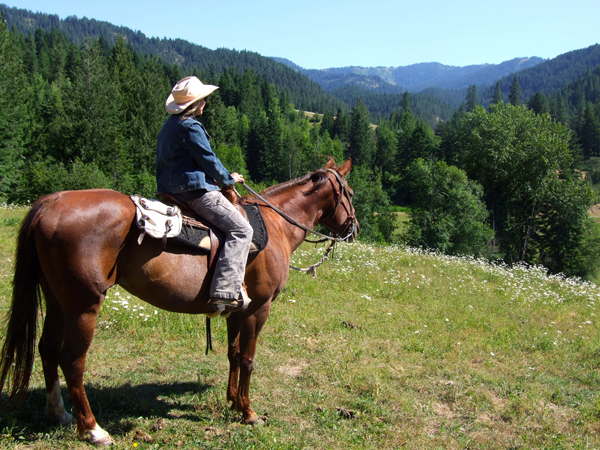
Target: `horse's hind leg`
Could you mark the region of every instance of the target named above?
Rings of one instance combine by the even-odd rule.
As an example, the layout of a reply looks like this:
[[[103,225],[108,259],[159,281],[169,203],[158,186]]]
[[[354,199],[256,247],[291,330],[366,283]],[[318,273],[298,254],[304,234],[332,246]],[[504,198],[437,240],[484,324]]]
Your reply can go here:
[[[42,335],[38,347],[41,357],[45,381],[47,398],[46,409],[46,413],[49,418],[58,420],[61,425],[68,425],[76,422],[73,416],[65,410],[60,388],[58,372],[59,360],[63,344],[64,330],[64,316],[56,299],[47,286],[43,286],[44,296],[46,300],[46,312]]]
[[[84,389],[83,380],[87,352],[92,341],[98,313],[103,297],[102,296],[91,301],[81,301],[82,304],[88,304],[84,310],[65,312],[65,332],[63,346],[60,359],[60,364],[66,380],[75,412],[78,433],[82,438],[89,434],[90,440],[95,445],[109,445],[113,443],[109,434],[98,425],[92,412]],[[79,300],[83,300],[80,295]]]

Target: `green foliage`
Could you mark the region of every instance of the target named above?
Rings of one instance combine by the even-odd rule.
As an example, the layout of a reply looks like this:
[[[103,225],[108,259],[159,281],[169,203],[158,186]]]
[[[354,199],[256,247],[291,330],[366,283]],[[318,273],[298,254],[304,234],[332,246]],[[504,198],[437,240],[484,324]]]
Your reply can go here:
[[[522,106],[522,93],[518,77],[515,76],[511,85],[509,96],[509,103],[515,106]]]
[[[409,214],[410,218],[409,227],[404,236],[409,245],[434,249],[448,254],[459,255],[473,255],[478,257],[486,253],[486,247],[494,235],[486,222],[489,215],[481,198],[483,191],[477,183],[470,181],[462,170],[442,162],[435,162],[419,159],[412,163],[409,172],[410,185],[413,196],[412,208]]]
[[[10,193],[16,189],[22,165],[26,135],[31,118],[27,115],[27,107],[33,100],[32,92],[25,76],[24,69],[18,54],[16,38],[7,31],[5,22],[0,14],[0,200],[5,201],[9,200]]]
[[[494,90],[490,104],[495,104],[499,103],[503,101],[503,95],[501,87],[500,82],[496,82],[494,86]]]
[[[35,163],[28,166],[24,171],[19,191],[16,194],[16,200],[23,202],[36,200],[38,197],[63,190],[72,190],[96,188],[114,188],[115,181],[106,176],[97,166],[95,163],[85,163],[77,158],[74,163],[67,168],[61,163],[53,164]]]
[[[350,117],[349,140],[349,144],[347,154],[358,165],[365,164],[370,165],[373,159],[374,145],[373,132],[371,128],[371,124],[369,119],[370,115],[365,103],[359,100],[353,109]]]
[[[370,242],[381,242],[385,241],[385,237],[379,229],[376,214],[380,214],[386,212],[386,208],[389,204],[389,200],[382,188],[380,175],[374,173],[371,169],[364,165],[360,166],[353,166],[352,170],[348,176],[348,182],[354,191],[353,204],[356,210],[356,216],[360,225],[360,239]],[[389,239],[392,233],[390,232],[388,223],[385,224],[385,234]]]
[[[544,197],[544,201],[538,216],[538,237],[533,241],[531,250],[539,255],[535,262],[541,263],[553,273],[561,273],[593,280],[600,266],[600,229],[589,217],[588,210],[595,200],[595,196],[589,186],[575,184],[566,180],[559,180],[554,178],[549,185]]]
[[[467,111],[473,111],[479,103],[477,93],[477,89],[475,85],[470,85],[468,89],[468,91],[467,95],[465,99],[466,107]]]
[[[538,115],[526,108],[501,104],[491,105],[489,113],[480,107],[464,116],[459,125],[457,144],[464,150],[464,168],[469,177],[482,185],[485,199],[496,235],[496,245],[506,261],[513,262],[522,261],[537,264],[548,264],[554,270],[564,271],[568,275],[589,275],[596,270],[597,264],[586,253],[585,236],[591,234],[586,222],[593,199],[588,187],[581,186],[571,170],[573,158],[570,133],[565,127],[553,121],[548,114]],[[569,201],[559,202],[558,190]],[[568,217],[567,222],[557,222],[558,217]]]
[[[219,144],[214,150],[217,156],[225,166],[232,172],[236,172],[243,175],[247,175],[246,162],[242,150],[239,146],[224,144]]]
[[[297,108],[314,111],[334,110],[343,103],[323,90],[320,85],[293,69],[272,59],[250,51],[239,51],[222,48],[213,50],[179,39],[168,39],[148,38],[142,32],[92,19],[72,17],[60,20],[57,16],[23,10],[0,5],[0,10],[6,17],[10,26],[27,35],[39,33],[41,35],[54,31],[55,35],[62,35],[79,47],[87,40],[93,41],[100,39],[107,57],[121,35],[129,45],[131,50],[140,55],[149,55],[160,56],[168,65],[168,85],[172,87],[181,77],[183,73],[194,73],[206,72],[208,76],[207,80],[213,84],[217,84],[220,74],[232,69],[242,74],[250,69],[255,70],[260,77],[284,91],[288,102],[295,104]],[[49,75],[60,54],[53,53],[49,47],[43,49],[36,64],[45,77]],[[37,43],[43,39],[36,39]]]
[[[364,102],[371,114],[371,121],[375,123],[382,117],[387,118],[391,116],[397,110],[407,111],[403,106],[406,102],[405,98],[407,95],[411,110],[415,116],[432,126],[440,120],[446,120],[451,117],[454,109],[450,104],[432,95],[425,93],[412,94],[404,93],[405,94],[378,93],[351,86],[345,86],[331,92],[348,105],[355,105],[360,100]]]
[[[550,113],[550,108],[549,103],[546,97],[542,93],[538,91],[530,99],[527,104],[527,107],[532,110],[538,115],[543,114]]]
[[[600,157],[592,157],[586,162],[587,170],[587,178],[594,184],[600,183]]]

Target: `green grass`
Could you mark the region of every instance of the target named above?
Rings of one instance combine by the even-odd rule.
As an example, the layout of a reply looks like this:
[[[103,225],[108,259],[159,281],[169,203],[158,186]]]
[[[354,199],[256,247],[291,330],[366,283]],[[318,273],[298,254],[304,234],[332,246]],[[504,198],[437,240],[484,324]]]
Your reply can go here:
[[[457,258],[398,248],[356,244],[339,246],[334,259],[320,266],[316,278],[292,271],[286,290],[276,302],[259,340],[251,391],[251,405],[267,422],[259,427],[241,426],[238,415],[229,411],[225,396],[227,374],[225,321],[212,321],[215,352],[204,357],[204,317],[171,314],[151,307],[118,288],[109,291],[88,358],[85,379],[87,393],[98,422],[113,435],[118,448],[237,448],[277,449],[300,448],[341,449],[351,448],[470,449],[513,448],[579,449],[600,447],[600,339],[597,319],[600,289],[594,285],[560,277],[548,277],[540,269],[519,267],[511,269],[468,258]],[[77,439],[74,428],[57,428],[44,417],[45,394],[39,360],[32,379],[30,396],[21,413],[1,413],[0,444],[1,448],[89,448],[88,444]],[[0,260],[13,259],[15,226],[0,226]],[[324,250],[305,245],[293,255],[293,265],[306,266],[318,261]],[[0,313],[9,307],[11,266],[5,264],[0,293]],[[0,212],[0,225],[12,216],[5,210]],[[65,389],[66,408],[72,408]]]
[[[410,208],[405,206],[401,206],[394,205],[390,206],[386,209],[390,212],[401,213],[408,213],[410,210]]]

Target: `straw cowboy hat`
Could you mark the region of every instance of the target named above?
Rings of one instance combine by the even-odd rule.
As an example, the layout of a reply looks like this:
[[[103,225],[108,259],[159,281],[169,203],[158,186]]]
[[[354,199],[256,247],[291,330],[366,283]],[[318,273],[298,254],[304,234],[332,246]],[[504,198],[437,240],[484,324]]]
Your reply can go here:
[[[203,84],[196,76],[189,76],[177,82],[177,83],[173,88],[171,93],[167,99],[165,105],[166,110],[171,114],[180,114],[193,103],[198,100],[206,97],[219,88],[213,85]]]

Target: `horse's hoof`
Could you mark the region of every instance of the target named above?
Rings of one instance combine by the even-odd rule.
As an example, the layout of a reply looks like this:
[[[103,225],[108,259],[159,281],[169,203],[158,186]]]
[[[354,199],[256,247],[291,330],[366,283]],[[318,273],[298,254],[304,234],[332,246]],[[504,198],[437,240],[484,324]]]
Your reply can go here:
[[[108,432],[104,430],[96,424],[94,428],[86,432],[89,434],[89,440],[93,445],[100,446],[110,446],[114,444],[114,443]]]

